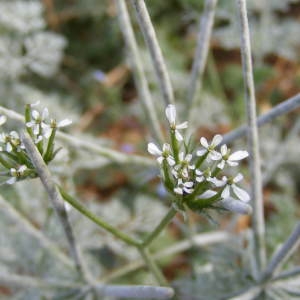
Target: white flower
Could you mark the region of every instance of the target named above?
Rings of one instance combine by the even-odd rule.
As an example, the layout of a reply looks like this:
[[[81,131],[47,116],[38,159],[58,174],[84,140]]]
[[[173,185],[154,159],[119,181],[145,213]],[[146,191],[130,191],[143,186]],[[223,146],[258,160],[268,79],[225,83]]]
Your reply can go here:
[[[32,119],[31,121],[26,123],[26,125],[28,128],[32,128],[34,135],[39,135],[41,130],[45,131],[44,132],[43,135],[49,137],[48,135],[49,129],[49,125],[44,121],[48,118],[49,114],[47,107],[46,109],[45,107],[41,115],[37,110],[33,110],[31,113],[31,117]]]
[[[1,126],[7,121],[7,117],[4,115],[0,115],[0,126]]]
[[[206,180],[212,183],[217,187],[222,187],[226,184],[227,184],[228,181],[226,176],[223,176],[222,180],[218,179],[215,177],[210,177]]]
[[[12,168],[10,169],[10,173],[12,177],[5,182],[8,184],[14,184],[17,180],[19,177],[23,176],[25,171],[27,170],[27,166],[25,165],[21,165],[18,169]]]
[[[24,148],[24,145],[21,143],[20,138],[17,132],[16,131],[12,131],[8,134],[4,133],[0,134],[0,142],[4,144],[5,146],[5,151],[8,152],[12,152],[13,148],[15,147],[18,152],[19,152],[21,148]],[[1,151],[3,151],[3,149],[1,146]]]
[[[177,185],[175,189],[174,187],[174,191],[176,194],[183,195],[185,193],[190,194],[195,190],[191,187],[193,187],[193,182],[189,181],[185,182],[183,182],[182,178],[179,178],[177,182]]]
[[[175,165],[175,161],[173,157],[170,155],[171,151],[171,148],[169,144],[165,143],[163,145],[163,149],[161,150],[153,143],[148,143],[148,152],[153,155],[156,156],[157,156],[157,160],[159,163],[160,165],[166,159],[169,165],[171,166]]]
[[[199,183],[204,181],[205,179],[204,172],[201,171],[197,169],[195,170],[196,176],[196,178],[195,178],[198,183],[199,181]]]
[[[208,158],[216,161],[221,159],[222,157],[222,155],[214,149],[221,143],[223,138],[222,137],[221,135],[215,135],[212,140],[211,144],[208,144],[208,142],[206,138],[205,137],[201,137],[200,142],[203,148],[197,151],[197,156],[202,156],[206,154],[208,151]]]
[[[188,126],[188,122],[184,122],[180,124],[176,125],[176,109],[174,105],[170,104],[169,104],[166,109],[165,112],[167,118],[169,122],[171,129],[173,129],[175,132],[175,136],[178,141],[182,141],[184,139],[178,130],[187,128]]]
[[[230,166],[238,166],[239,163],[237,162],[249,156],[249,153],[246,151],[241,150],[233,153],[228,156],[228,149],[226,144],[225,144],[221,146],[221,151],[222,159],[220,163],[216,166],[220,169],[222,169],[226,166],[224,165],[227,164]]]
[[[237,197],[239,199],[244,202],[246,202],[250,201],[250,197],[248,193],[244,190],[240,188],[235,184],[239,182],[243,179],[243,175],[239,173],[232,179],[232,182],[227,182],[227,184],[222,192],[221,196],[222,196],[223,199],[226,199],[230,197],[230,193],[232,189],[232,191]]]

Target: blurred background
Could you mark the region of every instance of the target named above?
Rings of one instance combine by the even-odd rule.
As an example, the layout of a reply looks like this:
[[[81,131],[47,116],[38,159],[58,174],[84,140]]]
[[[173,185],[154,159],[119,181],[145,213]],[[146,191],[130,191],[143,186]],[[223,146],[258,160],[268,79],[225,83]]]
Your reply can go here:
[[[23,114],[25,104],[41,101],[40,107],[46,106],[57,119],[71,118],[74,122],[70,130],[73,134],[126,153],[146,155],[146,145],[151,139],[126,55],[125,45],[120,31],[115,3],[111,0],[49,0],[31,1],[0,0],[0,105]],[[152,228],[165,213],[168,197],[159,182],[156,169],[128,165],[121,166],[86,151],[66,146],[57,161],[53,162],[52,169],[69,190],[80,196],[95,212],[128,231],[143,234]],[[296,0],[280,0],[266,1],[247,0],[251,34],[258,115],[300,92],[300,38],[300,2]],[[244,90],[240,54],[239,27],[235,0],[218,2],[210,50],[201,91],[197,96],[199,100],[197,137],[204,136],[209,138],[218,133],[224,134],[245,122]],[[276,120],[260,129],[262,163],[264,183],[265,216],[267,224],[267,239],[269,254],[286,237],[300,216],[299,109]],[[185,96],[195,49],[199,18],[203,9],[204,1],[194,0],[173,0],[165,1],[147,0],[147,4],[167,65],[175,91],[176,103],[180,114],[185,108]],[[61,266],[51,264],[51,259],[35,244],[34,239],[22,235],[1,210],[0,226],[5,229],[0,233],[0,269],[43,277],[57,276],[70,279],[71,274],[61,270]],[[96,276],[102,276],[138,257],[138,253],[112,238],[72,210],[71,215],[76,234],[86,254],[90,267]],[[37,182],[21,182],[12,187],[1,187],[1,193],[39,229],[66,248],[66,244],[48,202],[40,200],[46,196]],[[169,280],[179,282],[179,286],[190,290],[193,282],[199,286],[197,268],[203,265],[210,253],[194,248],[161,261],[163,270]],[[133,11],[128,4],[153,100],[163,121],[164,104],[156,82],[151,61]],[[225,215],[218,218],[218,225],[211,225],[205,217],[192,214],[191,226],[194,232],[230,227],[237,232],[245,230],[251,225],[249,217],[237,217],[234,222]],[[175,224],[154,243],[153,250],[159,250],[187,236],[178,216]],[[0,299],[48,299],[40,291],[32,289],[16,289],[0,286]],[[118,283],[149,283],[153,279],[144,269],[116,279]],[[232,148],[246,148],[246,140],[236,141]],[[228,249],[219,249],[226,257]],[[27,188],[28,184],[34,185],[34,190]],[[39,265],[34,264],[39,256]],[[185,116],[181,114],[180,119],[185,120]]]

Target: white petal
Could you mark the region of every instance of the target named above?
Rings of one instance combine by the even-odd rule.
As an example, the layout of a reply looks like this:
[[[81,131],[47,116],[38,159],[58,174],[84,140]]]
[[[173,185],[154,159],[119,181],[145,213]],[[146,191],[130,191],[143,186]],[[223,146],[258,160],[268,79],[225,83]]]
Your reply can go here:
[[[224,138],[220,135],[218,134],[214,136],[211,143],[211,146],[215,147],[221,143],[223,139]]]
[[[218,160],[222,159],[222,155],[218,152],[213,150],[214,151],[210,151],[209,156],[210,159],[213,160],[217,161]]]
[[[148,145],[147,149],[150,154],[154,155],[158,156],[156,155],[161,155],[162,153],[162,151],[153,143],[148,143]]]
[[[1,126],[7,121],[7,117],[5,115],[1,115],[0,118],[0,126]]]
[[[203,172],[198,169],[197,168],[195,172],[196,174],[197,175],[203,175]]]
[[[27,168],[27,166],[26,165],[23,165],[19,167],[18,172],[22,173],[20,174],[24,173],[24,172]]]
[[[33,119],[37,120],[40,116],[40,114],[37,110],[33,110],[32,113],[32,115]]]
[[[215,177],[211,178],[211,177],[207,179],[207,181],[212,182],[216,187],[220,187],[224,186],[227,182],[227,181],[220,180]]]
[[[193,182],[185,182],[184,185],[185,187],[189,188],[193,187]]]
[[[26,127],[29,127],[30,128],[35,125],[35,122],[31,121],[26,123]]]
[[[162,150],[163,148],[163,152],[170,152],[171,150],[171,148],[170,144],[166,143],[164,143],[163,146]]]
[[[206,138],[205,137],[201,137],[200,139],[200,143],[204,148],[208,148],[209,146]]]
[[[168,156],[167,159],[168,163],[170,166],[174,166],[175,165],[175,161],[173,157],[172,156]]]
[[[175,178],[178,178],[178,172],[176,170],[172,169],[171,172]]]
[[[217,192],[212,190],[208,190],[206,191],[202,194],[199,196],[198,197],[198,198],[203,199],[207,199],[212,197],[216,195],[217,193]]]
[[[238,162],[228,160],[227,163],[228,165],[234,167],[234,166],[238,166]]]
[[[176,116],[176,109],[174,105],[170,104],[169,104],[166,109],[165,112],[167,118],[170,124],[175,124]]]
[[[193,193],[194,189],[190,188],[188,188],[184,187],[183,189],[186,193],[190,194]]]
[[[201,149],[197,151],[196,155],[198,156],[202,156],[207,153],[207,149]]]
[[[233,153],[229,156],[228,160],[233,161],[238,161],[243,159],[249,156],[249,153],[246,151],[237,151]]]
[[[176,187],[175,189],[174,187],[174,191],[177,195],[178,194],[182,195],[183,193],[183,189],[179,187]]]
[[[69,126],[71,123],[72,125],[72,120],[68,119],[65,119],[61,121],[57,124],[58,129],[59,128]]]
[[[182,161],[184,160],[184,154],[185,153],[181,152],[179,154],[179,160]]]
[[[228,184],[224,189],[221,195],[223,199],[224,198],[225,199],[229,197],[230,195],[230,187]]]
[[[241,173],[239,173],[233,178],[233,182],[236,183],[241,181],[241,179],[242,181],[244,177],[243,176]]]
[[[196,180],[196,181],[200,183],[204,181],[205,177],[204,176],[200,176],[198,177],[197,175]]]
[[[190,162],[192,158],[192,154],[187,154],[185,158],[185,161]]]
[[[6,146],[6,150],[7,152],[11,152],[12,150],[12,145],[9,143],[7,143]]]
[[[188,171],[185,167],[182,171],[182,176],[186,178],[190,177],[188,175]]]
[[[50,138],[52,132],[52,128],[49,127],[51,126],[48,126],[44,128],[43,131],[43,135],[46,139]]]
[[[182,135],[180,134],[178,130],[175,130],[175,136],[178,141],[182,141],[183,139]]]
[[[36,123],[33,127],[33,133],[36,135],[40,134],[39,133],[39,127]]]
[[[196,169],[195,168],[195,165],[189,165],[188,168],[192,170]]]
[[[225,160],[223,160],[216,166],[220,169],[223,169],[225,165]]]
[[[46,120],[44,119],[48,118],[49,114],[49,112],[47,108],[44,108],[42,114],[42,120]]]
[[[176,125],[176,129],[184,129],[188,127],[188,122],[186,121],[180,124]]]
[[[225,144],[221,146],[220,153],[221,151],[222,156],[225,156],[227,154],[228,148],[227,150],[227,145]]]
[[[11,137],[15,139],[19,139],[19,134],[15,131],[11,131],[10,134]]]
[[[161,164],[163,163],[164,157],[160,156],[157,158],[158,163]]]
[[[234,193],[241,201],[246,202],[250,201],[250,197],[248,193],[244,190],[240,188],[235,185],[232,185],[232,188]]]
[[[39,100],[34,103],[30,104],[30,107],[38,106],[40,102]]]

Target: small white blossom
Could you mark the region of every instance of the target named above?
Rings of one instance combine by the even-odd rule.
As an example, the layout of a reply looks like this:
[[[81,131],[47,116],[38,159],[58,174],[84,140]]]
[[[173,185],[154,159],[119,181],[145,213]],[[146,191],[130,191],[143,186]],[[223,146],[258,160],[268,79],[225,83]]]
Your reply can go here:
[[[25,171],[27,170],[27,166],[25,165],[21,165],[18,169],[12,168],[10,169],[10,173],[12,177],[5,182],[8,184],[14,184],[17,180],[19,177],[23,176]]]
[[[173,129],[175,132],[175,136],[178,141],[182,141],[184,139],[178,130],[187,128],[188,126],[188,122],[184,122],[180,124],[176,125],[176,109],[174,105],[170,104],[171,105],[168,105],[165,111],[166,116],[169,122],[171,129]]]
[[[4,115],[0,115],[0,126],[1,126],[7,121],[7,117]]]
[[[239,173],[231,180],[233,181],[229,182],[227,179],[227,184],[222,192],[222,194],[221,195],[223,199],[226,199],[230,197],[231,189],[237,198],[244,202],[246,202],[250,201],[250,197],[248,193],[244,190],[237,186],[236,183],[240,182],[243,178],[243,175]],[[224,181],[226,180],[224,177]]]
[[[173,157],[172,155],[171,157],[171,148],[169,144],[165,143],[163,144],[163,148],[161,151],[158,147],[158,146],[153,143],[148,143],[148,152],[153,155],[156,156],[157,156],[157,162],[158,160],[159,164],[162,164],[165,159],[166,159],[169,165],[171,166],[175,165],[175,161]]]
[[[19,135],[16,131],[11,131],[9,134],[3,133],[0,134],[0,142],[4,144],[4,148],[6,152],[12,152],[13,148],[17,148],[16,149],[18,152],[22,149],[20,148],[24,149],[24,145],[21,142]],[[3,151],[3,149],[1,146],[1,151]]]
[[[202,156],[206,154],[208,151],[208,158],[215,161],[220,160],[222,157],[221,153],[217,152],[215,149],[222,141],[222,136],[220,135],[215,135],[212,140],[211,144],[210,145],[205,137],[201,137],[200,142],[203,148],[197,151],[197,156]]]
[[[220,163],[216,166],[220,169],[222,169],[226,166],[224,165],[227,164],[230,166],[238,166],[239,163],[237,162],[249,156],[249,153],[246,151],[241,150],[233,153],[228,156],[228,149],[226,144],[225,144],[221,146],[221,151],[222,159]]]
[[[198,183],[199,181],[199,183],[204,181],[205,179],[204,172],[201,171],[197,169],[195,170],[196,176],[196,178],[195,178]]]
[[[182,178],[179,178],[177,182],[177,185],[175,189],[174,187],[174,191],[176,194],[183,195],[185,193],[190,194],[194,191],[193,186],[194,185],[192,181],[183,182]]]
[[[26,123],[26,125],[28,128],[32,128],[34,135],[39,135],[42,130],[44,131],[43,135],[46,136],[48,136],[49,129],[49,125],[45,122],[49,115],[48,109],[46,108],[45,107],[41,115],[37,110],[33,110],[31,113],[32,120],[31,121]]]

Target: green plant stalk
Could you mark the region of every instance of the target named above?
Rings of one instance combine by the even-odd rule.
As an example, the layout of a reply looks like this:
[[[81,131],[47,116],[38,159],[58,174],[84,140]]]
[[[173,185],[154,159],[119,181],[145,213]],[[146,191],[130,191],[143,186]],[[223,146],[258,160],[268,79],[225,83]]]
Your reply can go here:
[[[43,157],[45,162],[47,163],[51,158],[51,155],[53,151],[54,144],[54,140],[56,133],[57,128],[56,130],[56,128],[52,128],[52,131],[49,139],[48,142],[46,151]]]
[[[66,201],[88,218],[102,228],[109,232],[123,241],[127,244],[137,247],[140,247],[140,242],[127,235],[116,228],[107,223],[103,220],[94,214],[80,203],[80,202],[75,199],[67,193],[59,186],[58,187],[58,188],[64,200]]]
[[[0,154],[0,162],[5,168],[10,169],[13,167],[11,164],[9,164]]]
[[[141,246],[144,247],[150,244],[162,231],[168,224],[173,218],[176,214],[177,212],[172,206],[165,216],[157,226],[145,239],[142,243]]]
[[[170,192],[172,192],[173,188],[173,184],[171,179],[169,173],[168,163],[167,163],[166,159],[164,159],[163,163],[163,167],[164,183],[165,185]]]
[[[158,283],[162,286],[168,286],[168,285],[167,281],[159,268],[153,259],[150,255],[147,249],[146,249],[142,247],[138,247],[138,249],[143,259],[147,265],[149,269],[153,275],[156,279]]]
[[[175,135],[175,129],[173,129],[171,128],[170,130],[171,144],[173,152],[174,158],[177,165],[179,162],[179,149],[178,142]]]
[[[30,104],[26,104],[25,109],[25,124],[26,130],[31,137],[34,138],[34,136],[32,128],[26,126],[26,123],[29,122],[30,122],[31,118],[31,108]]]

